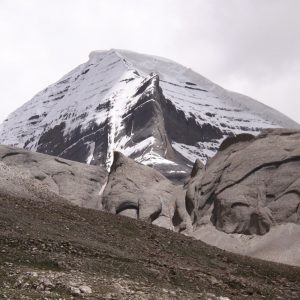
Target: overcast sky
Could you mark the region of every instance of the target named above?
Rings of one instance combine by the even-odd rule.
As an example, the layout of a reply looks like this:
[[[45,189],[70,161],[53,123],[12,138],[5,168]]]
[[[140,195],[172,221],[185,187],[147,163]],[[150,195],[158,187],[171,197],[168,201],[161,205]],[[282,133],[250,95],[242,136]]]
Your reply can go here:
[[[89,52],[96,49],[118,48],[167,57],[185,65],[224,87],[250,96],[284,113],[300,123],[300,0],[294,0],[71,0],[0,0],[0,77],[1,87],[0,110],[0,123],[11,112],[25,102],[29,100],[39,91],[57,80],[72,69],[87,60]]]

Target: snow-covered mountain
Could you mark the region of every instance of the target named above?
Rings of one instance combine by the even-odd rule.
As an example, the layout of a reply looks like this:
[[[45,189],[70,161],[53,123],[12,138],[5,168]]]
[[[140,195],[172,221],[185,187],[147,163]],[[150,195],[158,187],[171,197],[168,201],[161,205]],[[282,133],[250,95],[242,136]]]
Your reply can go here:
[[[154,166],[168,177],[180,179],[186,176],[196,158],[200,158],[204,162],[216,152],[220,144],[226,136],[244,133],[257,134],[262,128],[279,127],[297,128],[299,125],[282,114],[248,97],[228,91],[208,80],[190,69],[168,59],[121,50],[112,49],[108,51],[95,51],[91,53],[87,62],[77,67],[58,81],[45,89],[10,115],[0,126],[0,144],[7,144],[91,164],[105,165],[109,169],[112,163],[113,151],[117,150],[143,164]]]

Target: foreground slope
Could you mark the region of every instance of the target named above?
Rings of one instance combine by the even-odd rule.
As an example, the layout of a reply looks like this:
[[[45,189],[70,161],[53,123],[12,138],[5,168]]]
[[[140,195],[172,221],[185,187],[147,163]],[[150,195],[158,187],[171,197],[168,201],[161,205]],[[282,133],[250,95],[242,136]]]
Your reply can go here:
[[[220,144],[225,137],[245,132],[256,134],[263,128],[278,127],[299,127],[299,125],[280,113],[248,97],[227,91],[191,70],[168,59],[121,50],[112,50],[106,51],[95,51],[91,53],[88,61],[73,70],[62,78],[39,93],[32,99],[10,115],[0,127],[0,143],[28,149],[82,162],[110,167],[113,159],[113,151],[120,151],[125,155],[145,164],[153,166],[170,178],[179,179],[187,176],[194,161],[198,158],[204,162],[215,154]]]
[[[53,198],[38,201],[12,197],[0,193],[0,297],[10,299],[69,299],[73,296],[88,299],[229,299],[300,299],[300,268],[265,262],[228,253],[200,242],[155,226],[121,216],[115,216],[99,211],[69,205]]]

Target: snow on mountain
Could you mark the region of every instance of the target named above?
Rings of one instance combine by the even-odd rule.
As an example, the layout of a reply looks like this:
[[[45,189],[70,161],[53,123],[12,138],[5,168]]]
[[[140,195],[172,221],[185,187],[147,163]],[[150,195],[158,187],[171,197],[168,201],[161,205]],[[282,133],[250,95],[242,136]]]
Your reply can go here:
[[[286,127],[295,128],[300,126],[280,113],[248,97],[231,92],[224,89],[191,70],[168,59],[121,50],[112,50],[106,51],[95,51],[91,53],[87,62],[77,67],[57,82],[49,86],[10,115],[0,126],[0,143],[32,150],[92,164],[104,165],[109,169],[112,163],[113,151],[117,150],[144,164],[154,166],[170,178],[182,178],[188,174],[195,159],[200,158],[204,163],[210,157],[214,155],[223,139],[227,136],[244,132],[256,134],[263,128],[276,127]]]

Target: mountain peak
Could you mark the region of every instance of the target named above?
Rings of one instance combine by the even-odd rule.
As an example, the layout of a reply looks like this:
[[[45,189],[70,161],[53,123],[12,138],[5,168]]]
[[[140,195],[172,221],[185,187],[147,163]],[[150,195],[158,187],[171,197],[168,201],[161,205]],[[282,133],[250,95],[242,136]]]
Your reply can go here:
[[[144,164],[156,167],[168,177],[177,179],[184,178],[189,172],[194,162],[198,158],[204,163],[215,154],[222,141],[227,137],[242,133],[257,134],[265,128],[288,127],[296,129],[299,125],[280,113],[250,98],[226,90],[186,67],[164,58],[117,49],[112,49],[104,51],[98,50],[90,53],[88,62],[80,65],[62,78],[42,91],[14,112],[9,117],[0,127],[0,143],[20,147],[91,164],[101,164],[109,169],[113,161],[113,152],[118,151]]]

